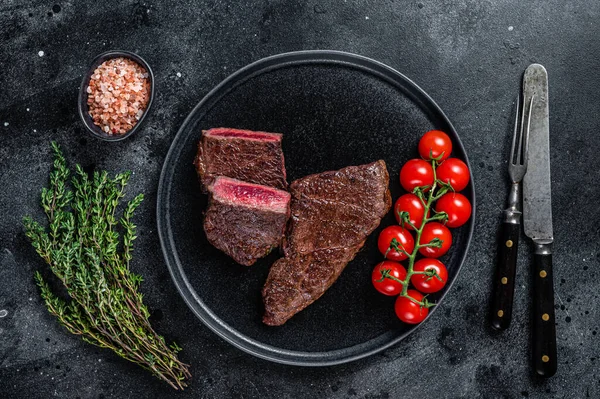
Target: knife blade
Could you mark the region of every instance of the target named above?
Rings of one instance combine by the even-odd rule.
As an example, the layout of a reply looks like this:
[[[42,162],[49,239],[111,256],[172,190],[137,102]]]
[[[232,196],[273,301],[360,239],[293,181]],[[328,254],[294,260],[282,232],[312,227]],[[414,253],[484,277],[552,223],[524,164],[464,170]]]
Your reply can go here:
[[[553,230],[552,225],[549,126],[548,74],[545,68],[539,64],[532,64],[526,70],[523,77],[523,98],[525,103],[534,97],[531,110],[528,169],[523,181],[523,220],[525,235],[532,239],[534,246],[532,334],[532,360],[536,373],[543,377],[549,377],[555,374],[557,366],[552,259]]]
[[[523,187],[524,200],[523,202],[525,234],[537,243],[542,244],[551,244],[553,240],[551,197],[551,184],[549,146],[549,116],[548,93],[548,79],[546,70],[542,65],[534,64],[526,69],[523,80],[523,87],[524,103],[528,103],[533,95],[536,99],[532,105],[530,127],[528,171],[524,178]]]

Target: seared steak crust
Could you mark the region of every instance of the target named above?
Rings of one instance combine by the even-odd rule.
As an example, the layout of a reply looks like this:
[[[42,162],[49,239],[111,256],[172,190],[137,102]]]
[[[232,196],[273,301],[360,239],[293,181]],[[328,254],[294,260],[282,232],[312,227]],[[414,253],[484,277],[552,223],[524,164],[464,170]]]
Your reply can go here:
[[[275,262],[272,267],[262,292],[265,309],[263,323],[270,325],[281,325],[294,315],[318,299],[337,279],[348,263],[352,260],[363,245],[367,237],[378,225],[391,206],[391,198],[389,190],[389,175],[384,161],[380,160],[371,164],[347,167],[337,171],[331,171],[308,176],[295,181],[289,186],[292,195],[291,208],[291,215],[283,245],[284,257]]]
[[[213,182],[216,176],[224,176],[243,181],[274,187],[280,189],[287,189],[287,185],[283,154],[281,145],[282,135],[278,133],[269,133],[227,128],[215,128],[202,132],[202,137],[198,144],[198,148],[194,163],[204,190]]]

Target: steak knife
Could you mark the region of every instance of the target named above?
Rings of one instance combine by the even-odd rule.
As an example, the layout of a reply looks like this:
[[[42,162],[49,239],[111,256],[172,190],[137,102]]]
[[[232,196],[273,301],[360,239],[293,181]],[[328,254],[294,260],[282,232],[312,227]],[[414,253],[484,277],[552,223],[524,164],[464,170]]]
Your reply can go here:
[[[550,377],[555,374],[557,367],[557,360],[552,263],[553,228],[552,223],[549,133],[548,76],[543,65],[533,64],[526,69],[523,79],[523,100],[526,104],[535,95],[535,100],[532,105],[529,135],[529,146],[528,169],[523,181],[523,221],[525,235],[532,239],[534,246],[533,287],[532,342],[532,358],[535,372],[542,377]]]

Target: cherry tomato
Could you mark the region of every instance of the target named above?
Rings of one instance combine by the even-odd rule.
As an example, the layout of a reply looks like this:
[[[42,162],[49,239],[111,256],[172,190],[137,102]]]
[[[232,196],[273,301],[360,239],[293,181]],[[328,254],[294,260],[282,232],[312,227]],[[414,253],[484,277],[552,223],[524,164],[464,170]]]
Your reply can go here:
[[[419,198],[415,195],[411,193],[402,195],[398,198],[394,206],[394,213],[398,222],[398,224],[402,224],[402,221],[399,215],[402,212],[408,212],[410,222],[418,228],[421,226],[425,212],[423,204]],[[410,225],[406,224],[405,227],[410,230],[414,230]]]
[[[399,319],[404,322],[410,324],[417,324],[424,320],[429,311],[428,308],[422,307],[418,304],[403,296],[399,296],[395,303],[395,312]],[[420,292],[410,289],[407,292],[409,296],[418,301],[422,301],[424,296]]]
[[[463,195],[459,193],[447,193],[438,200],[435,208],[437,212],[445,212],[448,216],[448,220],[445,226],[453,228],[462,226],[467,222],[471,215],[471,205],[468,199]]]
[[[433,247],[422,247],[418,250],[423,256],[431,258],[437,258],[447,253],[452,244],[452,235],[449,229],[441,223],[431,222],[425,225],[422,232],[420,241],[422,245],[429,243],[436,238],[442,241],[441,248]]]
[[[416,271],[421,272],[434,269],[440,278],[440,279],[434,276],[433,277],[421,274],[415,274],[411,276],[411,282],[414,287],[421,292],[426,293],[433,293],[442,289],[446,284],[448,277],[448,273],[446,268],[443,263],[436,259],[424,258],[414,263],[413,270]]]
[[[469,170],[466,164],[458,158],[449,158],[436,168],[437,178],[440,180],[451,185],[455,191],[462,191],[468,185],[470,178]]]
[[[408,192],[412,192],[415,187],[422,186],[429,186],[433,185],[434,175],[432,167],[430,163],[421,159],[411,159],[405,163],[400,172],[400,182],[403,188]]]
[[[447,159],[450,155],[452,151],[452,142],[449,136],[445,133],[439,130],[431,130],[424,134],[420,140],[418,146],[418,150],[421,157],[426,160],[430,160],[433,158],[441,157],[440,161]]]
[[[387,227],[381,231],[378,240],[378,246],[379,250],[387,259],[399,261],[407,259],[406,253],[400,252],[393,248],[390,249],[393,239],[397,247],[411,254],[414,249],[414,239],[408,230],[397,225]]]
[[[384,277],[384,273],[387,269],[388,274],[395,278],[403,281],[406,277],[407,273],[405,268],[399,263],[386,260],[379,263],[374,269],[372,273],[372,282],[376,290],[385,295],[392,296],[398,295],[402,290],[403,286],[400,282],[388,277]]]

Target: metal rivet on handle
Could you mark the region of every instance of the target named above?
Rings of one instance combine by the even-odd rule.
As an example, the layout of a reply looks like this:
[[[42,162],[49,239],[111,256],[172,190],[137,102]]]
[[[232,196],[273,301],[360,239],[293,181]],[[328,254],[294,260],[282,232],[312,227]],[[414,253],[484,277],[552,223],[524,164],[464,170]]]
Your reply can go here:
[[[546,313],[545,312],[542,316],[542,320],[547,321],[549,320],[549,315]]]
[[[539,275],[541,278],[545,278],[547,276],[547,272],[545,270],[541,270],[539,273]]]
[[[542,357],[542,361],[545,363],[546,363],[550,360],[548,356],[547,355],[543,355]]]
[[[505,244],[507,246],[505,247],[511,248],[513,245],[513,241],[511,240],[507,240]]]
[[[505,277],[504,277],[501,279],[501,283],[505,285],[506,283],[507,285],[508,279]]]
[[[503,317],[504,313],[503,310],[499,310],[497,313],[498,317]]]

